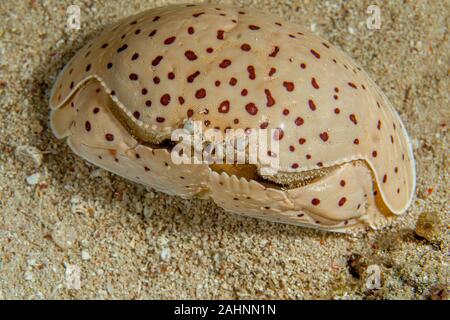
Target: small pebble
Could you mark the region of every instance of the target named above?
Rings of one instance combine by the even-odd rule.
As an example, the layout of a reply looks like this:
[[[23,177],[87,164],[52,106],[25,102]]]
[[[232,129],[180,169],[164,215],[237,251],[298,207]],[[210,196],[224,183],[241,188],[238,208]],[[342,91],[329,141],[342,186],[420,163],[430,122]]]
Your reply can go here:
[[[436,285],[430,289],[427,299],[432,300],[448,300],[448,289],[446,285]]]
[[[61,222],[60,222],[56,224],[55,225],[51,235],[53,240],[57,246],[59,246],[61,249],[66,250],[71,247],[75,242],[77,238],[77,234],[75,229],[72,227],[65,224]]]
[[[24,275],[24,279],[27,281],[32,281],[33,279],[33,275],[31,271],[26,271]]]
[[[28,259],[27,262],[28,266],[32,266],[31,267],[36,265],[36,260],[32,258],[30,259]]]
[[[33,146],[25,145],[21,145],[23,146],[18,146],[15,151],[15,156],[23,161],[29,160],[31,159],[35,165],[37,167],[41,166],[43,158],[43,154],[40,150]]]
[[[35,185],[39,183],[41,175],[40,173],[36,173],[34,174],[33,174],[27,177],[26,180],[29,185]]]
[[[169,248],[165,248],[161,251],[161,255],[160,256],[163,261],[167,261],[170,260],[171,256],[171,252]]]
[[[415,230],[415,234],[420,237],[432,242],[433,241],[437,241],[439,236],[440,227],[441,223],[437,213],[435,212],[424,212],[420,214],[420,215],[417,221]]]
[[[91,258],[90,254],[89,254],[88,250],[85,249],[81,251],[81,259],[85,261],[90,260]]]

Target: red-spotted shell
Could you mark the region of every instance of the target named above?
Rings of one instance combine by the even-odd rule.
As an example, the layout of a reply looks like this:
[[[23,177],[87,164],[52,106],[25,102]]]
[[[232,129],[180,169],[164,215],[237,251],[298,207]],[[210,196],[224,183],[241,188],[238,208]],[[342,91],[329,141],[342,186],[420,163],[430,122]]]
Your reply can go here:
[[[415,173],[412,149],[404,126],[387,98],[370,78],[346,55],[324,40],[292,23],[248,10],[216,5],[174,5],[150,10],[123,20],[101,34],[78,52],[59,75],[51,94],[52,127],[57,137],[68,137],[69,144],[76,153],[96,164],[125,177],[168,193],[189,197],[200,193],[211,198],[226,210],[265,219],[332,230],[345,230],[351,226],[374,221],[381,212],[399,214],[405,211],[411,203],[415,186]],[[134,138],[117,114],[131,126],[132,131],[164,140],[188,119],[202,121],[205,128],[228,129],[266,128],[279,130],[279,171],[286,173],[300,172],[334,167],[332,173],[301,188],[287,190],[265,187],[257,181],[215,172],[208,165],[174,166],[166,149],[146,146]],[[364,161],[368,166],[357,165],[356,160]]]

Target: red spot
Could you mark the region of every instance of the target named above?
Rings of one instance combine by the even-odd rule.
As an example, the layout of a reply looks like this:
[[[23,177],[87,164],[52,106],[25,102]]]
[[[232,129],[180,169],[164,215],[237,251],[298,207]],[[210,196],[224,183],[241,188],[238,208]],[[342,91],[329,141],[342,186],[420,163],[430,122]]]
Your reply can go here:
[[[151,107],[152,103],[152,101],[151,100],[147,100],[145,103],[147,107]]]
[[[304,119],[301,117],[297,117],[295,120],[295,124],[298,126],[300,126],[304,124]]]
[[[129,79],[133,81],[136,81],[138,79],[138,75],[133,73],[132,73],[129,75]]]
[[[204,88],[200,88],[202,89],[197,90],[195,94],[195,96],[197,99],[201,99],[205,98],[206,94],[206,90]]]
[[[170,102],[171,98],[169,94],[165,94],[161,97],[160,101],[163,106],[167,106]]]
[[[188,29],[188,33],[191,34],[193,34],[195,31],[193,27],[189,27]]]
[[[313,111],[317,110],[316,109],[316,106],[313,100],[309,100],[308,102],[309,108]]]
[[[97,107],[93,109],[93,113],[96,114],[100,111],[98,107]]]
[[[155,84],[159,84],[160,82],[160,78],[159,77],[155,77],[154,76],[153,81]]]
[[[320,59],[320,54],[316,51],[313,49],[311,49],[310,52],[318,59]]]
[[[212,53],[214,51],[213,48],[209,47],[206,49],[207,54],[208,53]]]
[[[232,62],[228,59],[224,59],[219,65],[220,68],[226,68],[231,65]]]
[[[117,50],[118,54],[119,53],[127,49],[129,47],[127,46],[129,45],[125,44],[123,45],[119,48]]]
[[[254,103],[248,103],[245,107],[246,111],[251,115],[256,115],[258,111],[258,109]]]
[[[282,140],[284,136],[284,132],[281,128],[277,128],[274,133],[274,140],[277,141]]]
[[[168,75],[168,79],[173,80],[175,78],[175,74],[173,72],[169,72]]]
[[[231,86],[235,86],[237,83],[237,79],[233,77],[231,79],[230,77],[229,83]]]
[[[152,21],[154,22],[160,19],[160,17],[159,16],[155,16],[153,20]]]
[[[197,59],[197,55],[192,51],[191,50],[187,50],[185,53],[185,57],[189,60],[192,61]]]
[[[356,125],[358,123],[355,115],[354,114],[350,114],[349,119]]]
[[[341,207],[345,204],[346,200],[346,199],[347,198],[343,197],[339,200],[338,205]]]
[[[224,100],[226,101],[221,102],[219,107],[218,109],[219,113],[228,113],[230,108],[230,102],[228,100]]]
[[[340,109],[339,108],[335,108],[334,110],[335,114],[339,114],[340,113]]]
[[[298,141],[300,145],[304,145],[302,144],[306,143],[306,139],[304,138],[300,138]]]
[[[149,37],[152,37],[156,34],[157,30],[156,29],[154,30],[149,33]]]
[[[387,176],[386,173],[383,177],[383,181],[382,179],[383,183],[385,183],[387,182]]]
[[[340,186],[343,187],[345,187],[346,183],[345,180],[341,180],[340,182]]]
[[[182,105],[183,105],[185,101],[185,100],[181,95],[180,97],[179,95],[178,100],[181,106]]]
[[[158,56],[152,61],[152,65],[154,66],[157,66],[163,58],[162,56]]]
[[[295,147],[291,145],[289,147],[290,152],[294,152],[295,151]]]
[[[268,75],[271,76],[276,73],[276,68],[272,67],[269,72]]]
[[[204,14],[204,12],[199,12],[201,13],[196,13],[192,15],[195,19],[196,18]]]
[[[245,51],[249,51],[251,50],[251,46],[249,44],[245,43],[243,44],[242,44],[240,48],[241,48],[241,50]]]
[[[273,50],[269,55],[271,57],[276,57],[276,55],[277,55],[279,51],[279,47],[277,46],[275,46]]]
[[[373,158],[374,157],[377,157],[377,152],[375,149],[372,153]]]
[[[133,112],[133,116],[137,119],[141,118],[140,117],[140,113],[138,111],[134,111],[136,112]]]
[[[258,30],[261,28],[258,26],[254,25],[250,25],[248,26],[250,30]]]
[[[86,121],[85,126],[86,131],[89,131],[87,132],[91,131],[91,125],[89,121]]]
[[[304,69],[306,68],[306,64],[305,63],[301,63],[300,66],[303,70]]]
[[[218,80],[215,81],[215,86],[218,87],[220,86],[221,82]]]
[[[313,198],[311,201],[311,203],[315,206],[319,205],[320,204],[320,200],[316,198]]]
[[[260,124],[260,128],[262,129],[266,129],[268,127],[269,123],[268,122],[264,122]]]
[[[359,144],[359,139],[355,138],[357,139],[354,139],[353,143],[357,145]]]
[[[247,70],[249,74],[249,79],[254,80],[256,77],[255,70],[254,66],[251,65],[247,67]]]
[[[282,113],[284,113],[282,114],[286,116],[289,115],[290,112],[289,109],[284,109]]]
[[[192,83],[195,79],[196,77],[200,75],[200,71],[197,71],[187,77],[187,82]]]
[[[320,137],[325,143],[329,138],[329,136],[327,132],[322,132],[324,133],[320,133]]]
[[[357,86],[353,83],[349,82],[348,85],[353,88],[356,89],[357,89]]]
[[[294,87],[294,83],[290,82],[285,82],[287,81],[283,82],[283,86],[287,89],[286,90],[290,92],[294,90],[295,86]]]
[[[133,60],[133,61],[138,59],[139,58],[139,54],[138,53],[134,53],[132,57],[131,56],[131,60]]]
[[[275,103],[275,101],[271,94],[270,90],[266,89],[264,90],[267,100],[266,106],[268,107],[272,107]]]
[[[224,30],[218,30],[217,33],[217,39],[222,40],[224,39]]]
[[[241,95],[243,96],[247,96],[248,92],[248,90],[244,88],[243,90],[242,88]]]
[[[159,123],[161,123],[165,121],[165,118],[163,117],[156,117],[156,121]]]
[[[187,115],[189,118],[193,116],[194,112],[192,109],[190,109],[187,111]]]
[[[307,154],[306,157],[308,160],[312,158],[310,154]]]
[[[106,140],[111,142],[112,141],[114,140],[114,135],[110,133],[107,133],[105,136],[105,138]]]
[[[319,89],[320,88],[319,85],[314,77],[313,77],[311,81],[312,86],[316,89]]]
[[[298,163],[294,163],[290,166],[294,169],[297,169],[299,167]]]
[[[165,45],[169,45],[173,43],[175,41],[176,37],[175,36],[171,36],[173,37],[170,37],[166,39],[165,39],[164,43]]]
[[[381,128],[381,122],[382,121],[378,120],[377,125],[377,129],[380,130]]]

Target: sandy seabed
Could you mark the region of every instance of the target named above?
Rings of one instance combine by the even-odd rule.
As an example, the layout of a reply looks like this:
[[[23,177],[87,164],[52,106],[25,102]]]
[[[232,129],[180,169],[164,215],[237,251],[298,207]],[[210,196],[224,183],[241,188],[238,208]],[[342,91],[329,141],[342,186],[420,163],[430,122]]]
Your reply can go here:
[[[27,298],[33,299],[110,298],[140,299],[249,298],[274,299],[335,298],[368,299],[405,299],[445,298],[448,284],[448,198],[449,182],[448,128],[450,116],[449,91],[449,23],[450,1],[260,1],[226,1],[226,3],[270,12],[296,22],[340,47],[357,61],[383,89],[400,114],[412,139],[417,165],[417,196],[408,212],[395,220],[391,227],[357,236],[328,233],[234,216],[226,213],[211,202],[203,200],[185,200],[149,190],[90,165],[72,153],[63,141],[57,141],[50,132],[48,121],[48,102],[49,92],[57,74],[78,49],[107,25],[133,13],[178,1],[112,1],[2,0],[0,7],[0,299]],[[440,221],[437,238],[432,241],[421,239],[414,232],[418,215],[430,211]],[[71,3],[81,7],[81,29],[77,31],[66,29],[66,9]],[[381,9],[381,30],[369,30],[366,26],[367,8],[373,2]],[[381,277],[380,289],[369,289],[367,268],[372,265],[379,268]],[[80,287],[70,281],[79,271]]]

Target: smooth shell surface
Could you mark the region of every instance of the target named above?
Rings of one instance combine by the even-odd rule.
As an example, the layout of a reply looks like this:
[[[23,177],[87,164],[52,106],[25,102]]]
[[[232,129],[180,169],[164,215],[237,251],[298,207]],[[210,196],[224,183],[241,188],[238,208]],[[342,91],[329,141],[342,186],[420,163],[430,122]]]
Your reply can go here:
[[[401,214],[411,204],[415,186],[414,160],[409,140],[403,124],[387,98],[370,78],[346,55],[322,39],[294,24],[276,17],[218,5],[177,5],[150,10],[124,20],[108,29],[78,52],[59,75],[51,94],[52,126],[57,137],[67,137],[73,150],[90,161],[132,180],[152,186],[162,191],[187,197],[200,194],[210,197],[227,210],[266,219],[333,230],[345,229],[360,222],[372,223],[379,212]],[[181,127],[187,119],[202,121],[204,128],[231,129],[265,128],[278,130],[279,150],[279,172],[290,173],[332,168],[331,173],[305,186],[289,190],[270,189],[255,181],[212,171],[207,165],[173,165],[168,150],[157,147],[158,143],[170,137],[172,131]],[[152,146],[139,142],[149,137]]]

